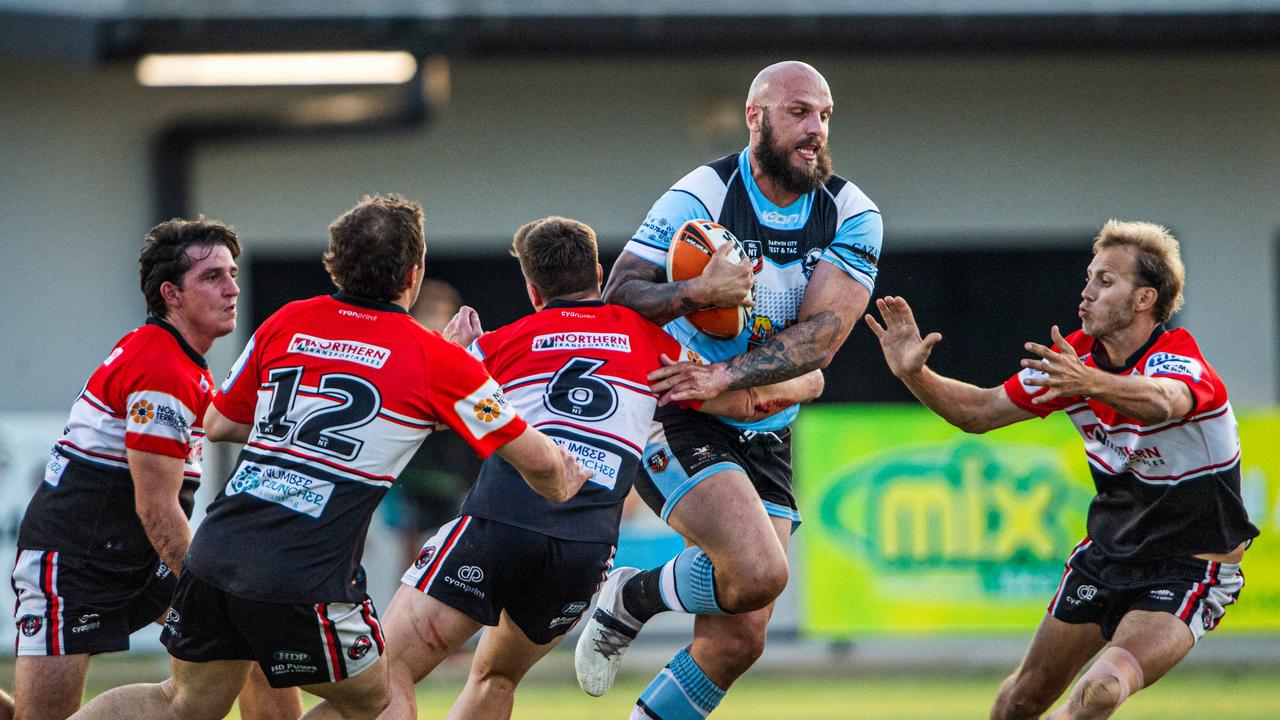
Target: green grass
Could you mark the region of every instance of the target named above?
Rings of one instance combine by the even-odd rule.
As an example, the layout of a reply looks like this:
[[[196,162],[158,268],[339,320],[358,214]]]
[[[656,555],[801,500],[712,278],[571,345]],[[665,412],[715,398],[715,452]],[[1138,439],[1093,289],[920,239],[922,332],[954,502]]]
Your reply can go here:
[[[947,678],[868,678],[831,676],[820,679],[804,679],[774,674],[743,678],[712,717],[716,720],[771,720],[775,718],[796,718],[807,720],[865,719],[870,720],[968,720],[986,718],[999,680],[998,676]],[[1175,673],[1130,699],[1114,716],[1119,720],[1178,720],[1227,712],[1235,720],[1273,720],[1280,715],[1280,678],[1271,673],[1194,672]],[[531,682],[518,690],[514,715],[518,720],[600,720],[625,718],[644,683],[635,681],[620,684],[604,698],[590,698],[570,683]],[[429,677],[419,688],[420,718],[442,718],[462,686],[459,679],[435,682]]]

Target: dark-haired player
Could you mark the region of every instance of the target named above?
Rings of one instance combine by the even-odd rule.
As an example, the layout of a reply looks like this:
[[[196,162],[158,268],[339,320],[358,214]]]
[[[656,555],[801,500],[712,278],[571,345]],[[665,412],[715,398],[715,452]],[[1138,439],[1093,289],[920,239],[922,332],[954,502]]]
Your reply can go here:
[[[141,287],[149,320],[122,338],[91,376],[73,406],[64,434],[54,445],[44,478],[28,507],[21,526],[13,583],[17,597],[16,716],[25,720],[65,719],[79,708],[90,655],[129,649],[128,635],[165,615],[191,536],[188,523],[201,473],[202,419],[214,386],[204,357],[216,339],[233,331],[236,323],[238,239],[224,224],[202,218],[192,221],[173,219],[151,229],[139,258]],[[251,716],[285,717],[301,710],[296,693],[272,694],[260,682],[247,709]]]
[[[788,580],[786,545],[800,519],[792,490],[790,424],[798,411],[793,407],[761,421],[743,422],[665,405],[670,400],[708,399],[728,390],[776,383],[828,365],[862,314],[875,281],[883,226],[876,206],[853,184],[833,174],[826,142],[833,103],[826,79],[807,63],[783,62],[764,68],[752,82],[744,107],[750,145],[739,153],[702,166],[682,178],[656,202],[611,272],[604,299],[636,310],[713,363],[706,365],[681,363],[649,376],[664,405],[656,416],[663,429],[646,450],[646,456],[671,459],[647,466],[636,486],[651,508],[693,545],[661,567],[643,571],[619,567],[606,582],[597,607],[578,644],[575,662],[580,685],[595,696],[610,688],[624,649],[652,615],[669,610],[696,613],[693,644],[679,652],[637,700],[635,717],[700,720],[715,709],[729,686],[761,656],[773,603]],[[754,264],[732,265],[725,249],[715,256],[700,277],[684,282],[665,283],[665,258],[674,230],[695,217],[725,225],[743,244]],[[749,304],[754,279],[753,326],[731,341],[702,336],[683,316],[696,309]]]
[[[688,359],[693,355],[668,334],[633,311],[600,302],[601,271],[594,232],[582,222],[552,216],[524,225],[515,233],[512,254],[517,255],[535,313],[483,336],[475,311],[464,307],[446,330],[446,335],[469,346],[479,356],[522,416],[576,456],[593,473],[578,495],[564,504],[552,504],[529,491],[509,464],[499,457],[487,460],[457,519],[440,528],[405,574],[386,619],[393,701],[384,718],[415,717],[414,685],[483,626],[489,626],[480,642],[465,689],[449,713],[450,718],[510,717],[515,687],[533,664],[548,653],[578,621],[612,563],[623,501],[629,491],[651,429],[657,398],[647,385],[646,374],[664,365],[661,358]],[[749,420],[821,394],[822,376],[817,371],[782,385],[727,393],[704,404],[705,409]]]
[[[425,248],[422,211],[418,203],[395,196],[369,196],[332,223],[325,265],[339,293],[286,304],[257,329],[207,412],[206,425],[210,439],[246,442],[234,469],[191,543],[163,636],[171,656],[172,677],[161,684],[123,687],[95,698],[77,718],[166,717],[194,720],[224,717],[244,676],[255,662],[275,687],[298,686],[325,699],[307,717],[373,718],[386,706],[388,688],[381,626],[365,590],[366,578],[360,563],[366,532],[374,509],[418,445],[438,422],[457,432],[482,456],[497,451],[541,494],[558,501],[572,496],[587,477],[572,456],[525,423],[482,367],[466,351],[417,324],[407,312],[421,288]]]
[[[1053,348],[1027,342],[1026,349],[1035,356],[1001,386],[985,389],[938,375],[925,364],[940,334],[921,337],[909,305],[901,297],[876,300],[886,326],[867,316],[892,371],[928,407],[964,431],[979,433],[1061,410],[1068,414],[1082,436],[1097,492],[1088,512],[1088,534],[1070,554],[1060,585],[1019,668],[1003,683],[990,716],[997,720],[1039,718],[1065,690],[1082,667],[1101,652],[1051,719],[1089,720],[1109,717],[1127,697],[1162,677],[1222,618],[1245,584],[1239,564],[1257,529],[1250,523],[1240,495],[1240,443],[1226,388],[1188,331],[1164,326],[1181,305],[1184,271],[1178,243],[1164,228],[1148,223],[1109,221],[1096,238],[1079,309],[1083,328],[1064,337],[1052,327]]]

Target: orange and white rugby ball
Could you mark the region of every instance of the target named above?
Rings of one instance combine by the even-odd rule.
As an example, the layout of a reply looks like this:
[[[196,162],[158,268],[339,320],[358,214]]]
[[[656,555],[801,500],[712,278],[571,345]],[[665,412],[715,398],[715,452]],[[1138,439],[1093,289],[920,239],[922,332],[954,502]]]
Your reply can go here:
[[[722,226],[708,220],[696,219],[685,223],[674,233],[667,255],[667,278],[669,282],[687,280],[701,275],[714,254],[724,243],[732,243],[735,249],[732,255],[734,262],[747,262],[747,256],[741,244],[731,232]],[[748,308],[735,306],[696,311],[685,316],[694,327],[705,334],[718,339],[734,339],[751,323]]]

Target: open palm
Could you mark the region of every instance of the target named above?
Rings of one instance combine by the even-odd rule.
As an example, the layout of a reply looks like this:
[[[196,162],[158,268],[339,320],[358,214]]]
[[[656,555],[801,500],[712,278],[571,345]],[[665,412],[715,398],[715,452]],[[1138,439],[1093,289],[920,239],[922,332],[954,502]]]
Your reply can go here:
[[[863,318],[879,341],[887,363],[894,375],[900,377],[922,371],[934,345],[943,338],[938,332],[931,333],[922,339],[911,308],[903,298],[891,296],[876,299],[876,305],[884,322],[884,327],[869,313]]]

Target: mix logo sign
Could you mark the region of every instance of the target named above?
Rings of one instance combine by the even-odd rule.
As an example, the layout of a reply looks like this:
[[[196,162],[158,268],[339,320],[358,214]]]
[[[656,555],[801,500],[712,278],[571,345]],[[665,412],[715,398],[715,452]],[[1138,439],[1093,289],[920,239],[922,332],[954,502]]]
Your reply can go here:
[[[992,587],[993,576],[1011,572],[1034,571],[1062,565],[1061,553],[1075,541],[1079,518],[1091,498],[1064,478],[1063,471],[1051,457],[1043,457],[1023,446],[1001,446],[988,443],[964,442],[900,450],[852,468],[831,487],[822,501],[822,522],[839,540],[885,569],[930,567],[974,570],[984,577],[983,587]]]

